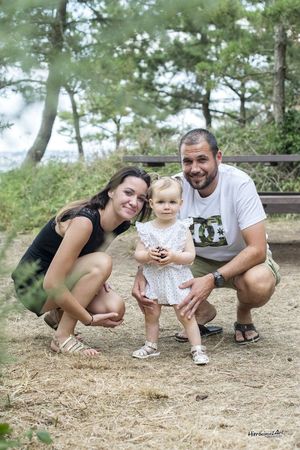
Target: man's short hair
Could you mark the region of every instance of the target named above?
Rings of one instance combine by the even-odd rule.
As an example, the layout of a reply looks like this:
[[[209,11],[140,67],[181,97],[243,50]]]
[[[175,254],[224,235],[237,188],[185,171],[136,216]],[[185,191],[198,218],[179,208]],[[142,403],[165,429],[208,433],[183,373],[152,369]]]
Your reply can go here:
[[[212,152],[215,157],[216,155],[219,150],[216,138],[215,137],[212,133],[205,129],[201,128],[196,128],[198,129],[193,129],[186,133],[181,139],[179,145],[179,150],[181,153],[181,149],[182,145],[194,145],[198,144],[202,141],[206,141],[209,145]]]

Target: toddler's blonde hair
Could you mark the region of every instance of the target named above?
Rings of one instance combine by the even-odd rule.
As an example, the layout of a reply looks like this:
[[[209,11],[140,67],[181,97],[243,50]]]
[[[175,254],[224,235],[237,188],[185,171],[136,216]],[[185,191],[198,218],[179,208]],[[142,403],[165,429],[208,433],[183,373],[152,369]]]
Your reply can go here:
[[[182,193],[183,191],[181,182],[177,179],[176,178],[168,177],[165,176],[153,181],[148,189],[147,195],[148,199],[152,199],[155,192],[164,190],[168,188],[173,185],[178,189],[178,191],[180,198],[182,197]]]

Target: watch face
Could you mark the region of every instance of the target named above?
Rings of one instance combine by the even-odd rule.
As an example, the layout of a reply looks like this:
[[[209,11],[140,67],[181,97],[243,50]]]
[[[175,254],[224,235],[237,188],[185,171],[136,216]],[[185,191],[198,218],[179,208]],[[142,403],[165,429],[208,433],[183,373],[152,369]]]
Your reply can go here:
[[[218,272],[214,272],[213,274],[214,276],[215,286],[218,287],[223,287],[225,282],[224,277]]]
[[[217,281],[218,288],[219,287],[223,287],[224,285],[224,278],[221,276],[220,276]]]

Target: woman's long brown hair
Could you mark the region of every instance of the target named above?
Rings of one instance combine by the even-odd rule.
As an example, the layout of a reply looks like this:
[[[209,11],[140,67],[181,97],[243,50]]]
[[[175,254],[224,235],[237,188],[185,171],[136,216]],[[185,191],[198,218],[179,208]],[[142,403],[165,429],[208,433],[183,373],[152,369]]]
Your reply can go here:
[[[91,209],[104,209],[110,199],[108,193],[108,192],[116,189],[129,176],[142,179],[147,185],[149,189],[151,182],[151,178],[149,174],[138,167],[130,166],[121,169],[113,175],[104,188],[95,195],[93,197],[75,201],[69,203],[59,210],[55,218],[58,227],[65,217],[70,218],[75,217],[76,215],[82,208],[87,207]],[[149,216],[150,212],[147,201],[146,200],[141,210],[137,217],[141,221]]]

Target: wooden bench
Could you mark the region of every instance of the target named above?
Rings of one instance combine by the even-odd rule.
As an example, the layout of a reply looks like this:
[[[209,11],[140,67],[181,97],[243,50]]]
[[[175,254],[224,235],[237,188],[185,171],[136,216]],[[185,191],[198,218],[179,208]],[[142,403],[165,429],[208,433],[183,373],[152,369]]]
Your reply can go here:
[[[267,214],[280,213],[300,213],[300,192],[259,192],[260,198]],[[282,155],[245,155],[223,156],[223,162],[237,164],[243,163],[254,164],[263,164],[272,166],[276,166],[280,164],[295,164],[300,163],[300,154],[286,154]],[[165,166],[166,163],[176,163],[180,164],[180,155],[126,155],[122,158],[124,162],[129,163],[141,164],[152,167],[160,167]]]

